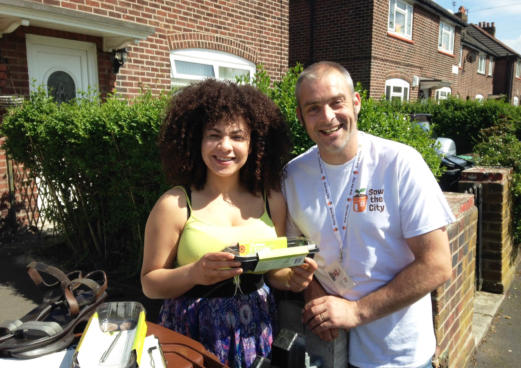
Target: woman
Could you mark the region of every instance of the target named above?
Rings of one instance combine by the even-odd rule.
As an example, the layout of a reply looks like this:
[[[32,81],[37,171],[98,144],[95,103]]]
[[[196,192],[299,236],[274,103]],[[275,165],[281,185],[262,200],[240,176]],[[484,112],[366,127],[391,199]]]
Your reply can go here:
[[[276,329],[273,320],[275,314],[274,298],[262,275],[244,274],[233,254],[223,251],[227,247],[238,242],[274,238],[285,234],[286,209],[284,200],[279,190],[283,166],[289,156],[290,144],[289,130],[277,106],[260,92],[251,86],[220,82],[210,79],[187,87],[174,96],[161,130],[159,143],[163,168],[174,187],[161,196],[150,213],[145,232],[145,247],[141,277],[144,294],[149,297],[166,299],[159,314],[161,324],[201,342],[210,351],[217,355],[222,362],[233,367],[249,367],[257,355],[268,356]],[[297,292],[303,290],[309,283],[317,266],[313,260],[307,258],[303,266],[269,272],[267,276],[270,284],[277,288]]]

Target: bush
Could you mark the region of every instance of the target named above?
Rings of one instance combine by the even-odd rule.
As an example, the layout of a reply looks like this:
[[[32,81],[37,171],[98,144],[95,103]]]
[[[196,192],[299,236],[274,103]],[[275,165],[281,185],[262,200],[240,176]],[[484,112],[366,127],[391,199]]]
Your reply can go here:
[[[515,245],[521,244],[521,140],[521,120],[516,122],[510,122],[502,121],[495,126],[487,129],[482,130],[480,136],[482,141],[474,147],[479,157],[477,163],[481,165],[495,166],[512,167],[513,171],[511,187],[512,203],[512,231]]]
[[[156,98],[146,93],[130,102],[110,95],[103,104],[97,96],[93,96],[59,104],[41,90],[31,95],[20,107],[11,109],[4,118],[0,133],[6,136],[4,147],[9,155],[29,169],[33,178],[39,178],[47,195],[48,205],[43,215],[54,221],[76,263],[117,270],[134,275],[139,270],[141,261],[144,225],[149,212],[159,195],[166,187],[161,171],[159,156],[156,147],[156,140],[167,96]]]

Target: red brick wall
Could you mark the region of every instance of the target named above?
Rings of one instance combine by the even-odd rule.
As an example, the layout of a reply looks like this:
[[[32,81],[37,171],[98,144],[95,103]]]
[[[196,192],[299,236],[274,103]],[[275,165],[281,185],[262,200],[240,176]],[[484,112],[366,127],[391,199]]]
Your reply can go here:
[[[438,35],[440,18],[418,6],[414,6],[414,11],[412,37],[412,43],[399,39],[387,33],[389,4],[385,2],[375,2],[373,29],[373,64],[371,68],[371,86],[370,95],[377,98],[385,94],[385,80],[392,78],[402,78],[411,84],[410,100],[415,101],[418,97],[419,87],[412,87],[412,79],[414,75],[425,78],[445,80],[451,82],[453,94],[458,85],[458,76],[452,73],[452,66],[458,64],[458,53],[461,36],[461,28],[457,27],[455,31],[454,55],[448,55],[438,51]]]
[[[460,74],[458,89],[453,90],[453,95],[459,95],[460,98],[464,99],[468,98],[473,100],[477,94],[481,94],[486,99],[488,95],[493,94],[494,90],[494,84],[493,77],[488,75],[489,69],[489,58],[486,59],[485,74],[478,73],[478,57],[475,52],[473,53],[477,56],[470,61],[467,57],[471,51],[464,47],[462,66],[459,70]],[[501,64],[499,65],[495,63],[494,69],[501,70]]]
[[[448,226],[447,230],[449,238],[452,260],[452,275],[451,279],[438,288],[432,293],[434,324],[438,348],[435,358],[436,367],[444,368],[455,367],[466,367],[475,348],[475,343],[472,331],[473,314],[474,310],[475,274],[476,235],[478,211],[474,204],[473,195],[458,193],[444,193],[456,218],[455,222]]]
[[[197,0],[113,0],[109,1],[79,0],[58,1],[54,0],[33,1],[37,2],[151,26],[155,28],[155,33],[143,41],[129,47],[128,59],[115,79],[112,74],[109,54],[101,51],[101,38],[22,26],[12,34],[5,34],[0,42],[3,57],[5,44],[11,51],[9,68],[18,93],[27,94],[28,90],[27,71],[25,61],[25,34],[30,33],[95,42],[98,48],[98,68],[100,75],[100,87],[103,92],[109,91],[114,87],[123,95],[131,96],[139,93],[143,87],[156,92],[170,88],[170,66],[169,51],[179,48],[207,48],[231,53],[245,58],[254,63],[262,63],[273,79],[278,80],[288,67],[288,14],[289,10],[288,0],[269,0],[254,2],[243,0],[201,1]],[[0,81],[1,94],[11,93],[8,89],[4,90]]]
[[[360,82],[367,90],[370,86],[371,49],[373,1],[358,2],[341,0],[321,1],[295,0],[290,2],[290,66],[298,62],[308,65],[315,61],[329,60],[338,62],[346,67],[351,74],[355,83]]]

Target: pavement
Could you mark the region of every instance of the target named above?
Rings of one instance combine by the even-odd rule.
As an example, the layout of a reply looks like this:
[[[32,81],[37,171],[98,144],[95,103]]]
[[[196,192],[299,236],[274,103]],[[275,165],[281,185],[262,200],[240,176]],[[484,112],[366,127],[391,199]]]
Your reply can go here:
[[[484,292],[477,292],[475,298],[472,332],[474,336],[477,348],[467,368],[501,367],[502,368],[521,367],[521,262],[517,267],[514,279],[509,290],[504,294],[495,294]],[[26,273],[25,266],[32,260],[30,253],[8,245],[0,243],[0,321],[16,319],[22,316],[38,305],[40,299],[38,291]]]

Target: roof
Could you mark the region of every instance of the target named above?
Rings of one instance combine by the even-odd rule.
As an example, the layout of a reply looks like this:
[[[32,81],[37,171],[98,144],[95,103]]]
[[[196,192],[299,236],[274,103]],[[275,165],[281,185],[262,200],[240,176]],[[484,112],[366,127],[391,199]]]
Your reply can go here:
[[[489,51],[489,53],[497,57],[514,56],[521,57],[518,53],[487,32],[474,24],[470,24],[469,26],[465,28],[463,39],[465,43],[477,42]]]
[[[416,0],[415,2],[421,6],[448,19],[458,25],[463,27],[468,25],[460,18],[438,4],[431,0]]]

